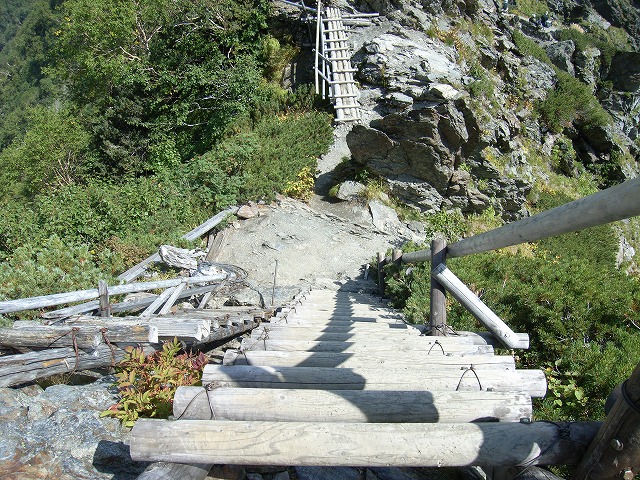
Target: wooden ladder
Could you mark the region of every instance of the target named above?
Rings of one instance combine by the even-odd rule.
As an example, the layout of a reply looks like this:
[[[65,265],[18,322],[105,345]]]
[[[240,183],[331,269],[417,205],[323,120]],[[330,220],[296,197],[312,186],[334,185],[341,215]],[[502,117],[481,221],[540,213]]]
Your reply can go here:
[[[328,95],[334,105],[336,113],[336,121],[341,122],[357,121],[361,119],[358,101],[358,88],[354,78],[355,70],[352,65],[350,51],[348,43],[348,33],[343,21],[340,10],[334,7],[327,7],[323,9],[319,0],[317,12],[316,51],[315,69],[316,75],[316,94],[322,94],[324,99]]]
[[[541,370],[516,370],[513,356],[494,355],[493,347],[483,336],[473,334],[444,337],[423,336],[420,329],[406,324],[398,313],[386,308],[379,300],[364,294],[315,290],[302,297],[292,308],[252,332],[251,337],[243,339],[241,349],[226,352],[223,365],[206,365],[202,387],[179,387],[174,399],[175,421],[140,419],[131,432],[132,459],[194,464],[213,464],[339,466],[413,466],[514,465],[538,462],[561,463],[574,451],[582,453],[574,442],[559,442],[559,425],[541,422],[531,423],[531,398],[545,395],[546,381]]]

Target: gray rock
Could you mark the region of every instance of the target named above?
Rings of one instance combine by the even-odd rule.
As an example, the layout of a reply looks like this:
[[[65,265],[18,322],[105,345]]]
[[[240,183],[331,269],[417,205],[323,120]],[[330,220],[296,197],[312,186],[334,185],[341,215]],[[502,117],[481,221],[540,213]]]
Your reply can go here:
[[[407,225],[407,228],[413,232],[420,234],[424,234],[425,232],[425,228],[423,223],[415,220],[412,220],[414,221],[410,221]]]
[[[640,52],[617,52],[613,58],[607,79],[612,81],[615,89],[620,91],[636,93],[640,93]]]
[[[395,232],[402,226],[395,211],[391,208],[376,200],[372,200],[368,204],[374,226],[379,230],[390,234]]]
[[[545,48],[550,60],[559,68],[575,76],[575,71],[573,63],[573,57],[575,50],[575,43],[571,40],[552,43]]]
[[[135,479],[147,465],[131,461],[126,443],[127,435],[116,418],[99,418],[100,413],[117,401],[112,384],[115,377],[105,377],[91,384],[82,386],[52,385],[38,395],[27,395],[18,390],[0,389],[0,461],[0,478],[19,472],[22,478],[99,479],[110,479],[116,477],[124,479]],[[37,392],[31,389],[32,394]]]
[[[584,50],[577,51],[574,57],[575,73],[577,77],[586,84],[591,86],[593,90],[595,90],[599,76],[598,70],[599,66],[599,60],[601,53],[596,47],[589,47]]]
[[[359,469],[346,467],[295,467],[295,471],[299,480],[360,480],[361,474]]]
[[[361,183],[353,181],[346,181],[341,183],[336,194],[336,197],[341,200],[346,201],[356,200],[359,196],[367,187]]]

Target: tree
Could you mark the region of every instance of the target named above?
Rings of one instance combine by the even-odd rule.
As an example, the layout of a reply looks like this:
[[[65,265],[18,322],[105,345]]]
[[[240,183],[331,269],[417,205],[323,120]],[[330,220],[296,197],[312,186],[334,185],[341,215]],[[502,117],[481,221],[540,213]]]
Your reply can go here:
[[[90,122],[96,145],[108,168],[127,174],[151,173],[163,163],[162,159],[187,158],[207,150],[236,116],[248,109],[260,81],[260,70],[255,58],[266,23],[269,3],[265,0],[140,0],[132,3],[113,0],[67,0],[63,6],[64,19],[59,31],[56,64],[52,72],[67,85],[70,99]]]

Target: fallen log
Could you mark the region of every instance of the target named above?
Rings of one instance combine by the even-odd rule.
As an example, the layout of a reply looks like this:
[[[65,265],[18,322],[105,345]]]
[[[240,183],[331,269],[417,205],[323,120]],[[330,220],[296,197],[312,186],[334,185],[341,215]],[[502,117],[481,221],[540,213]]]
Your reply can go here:
[[[42,308],[67,303],[80,302],[86,300],[94,299],[99,297],[99,292],[97,288],[94,289],[84,290],[41,296],[6,301],[0,302],[0,314],[26,310]],[[138,292],[162,288],[167,288],[181,284],[184,280],[189,284],[194,284],[214,282],[228,278],[227,274],[190,277],[186,279],[177,279],[153,281],[122,285],[112,286],[109,290],[109,295],[114,295]]]
[[[122,360],[126,354],[126,350],[117,346],[102,344],[92,351],[87,351],[80,349],[76,351],[72,348],[58,348],[0,357],[0,388],[30,382],[57,374],[74,372],[89,369],[110,366]],[[152,353],[155,349],[149,345],[144,348],[145,353]]]
[[[417,375],[415,365],[409,365],[405,368],[347,368],[242,366],[223,366],[210,364],[205,367],[202,380],[203,384],[212,384],[225,387],[309,389],[332,390],[416,390],[478,391],[482,390],[519,392],[535,397],[543,397],[546,392],[546,378],[541,370],[498,371],[490,369],[477,371],[469,368],[450,368],[441,367],[424,372],[424,375]]]
[[[238,208],[239,207],[233,206],[217,214],[183,236],[182,238],[192,241],[207,233],[224,220],[229,215],[237,212]],[[117,277],[120,281],[130,282],[142,274],[150,263],[158,262],[160,259],[159,253],[155,253]]]
[[[96,300],[78,305],[43,313],[41,316],[48,319],[55,319],[66,318],[74,315],[86,313],[99,309],[99,301]],[[111,304],[111,309],[112,313],[131,312],[142,310],[152,304],[158,297],[158,295],[151,295],[147,297],[140,299]],[[217,288],[218,284],[213,284],[200,287],[186,289],[179,295],[179,299],[189,298],[189,297],[208,293],[214,289]]]
[[[335,391],[245,388],[217,388],[207,392],[204,387],[179,387],[174,395],[173,416],[178,419],[253,421],[363,422],[376,423],[459,423],[479,421],[504,421],[511,422],[532,416],[531,398],[525,395],[497,392],[449,392],[346,390]]]
[[[484,369],[491,368],[505,370],[515,370],[515,361],[513,357],[509,356],[479,355],[460,355],[456,356],[434,355],[425,356],[423,352],[391,352],[387,354],[376,352],[340,353],[334,352],[283,352],[261,351],[241,351],[230,349],[225,352],[223,365],[285,366],[292,367],[308,367],[373,368],[377,367],[390,368],[412,365],[416,368],[427,368],[432,366],[465,367],[472,365],[477,369]]]
[[[539,422],[530,424],[512,423],[469,423],[461,424],[417,423],[407,424],[385,423],[348,423],[272,422],[187,420],[175,421],[143,419],[137,421],[131,432],[131,458],[137,461],[168,461],[172,462],[259,465],[448,467],[475,465],[490,466],[577,464],[599,426],[598,422],[553,423]]]

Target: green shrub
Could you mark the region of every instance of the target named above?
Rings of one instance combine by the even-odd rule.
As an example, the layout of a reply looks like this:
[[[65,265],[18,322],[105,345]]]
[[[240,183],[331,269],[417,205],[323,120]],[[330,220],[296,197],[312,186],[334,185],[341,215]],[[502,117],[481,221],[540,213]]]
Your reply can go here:
[[[0,299],[12,299],[57,293],[79,289],[96,288],[98,280],[102,279],[115,284],[115,275],[123,269],[122,259],[110,249],[92,250],[85,244],[77,244],[64,241],[55,234],[39,242],[26,241],[0,263]],[[21,316],[32,316],[27,313]]]
[[[545,99],[536,106],[542,118],[551,131],[559,133],[565,128],[574,123],[579,124],[585,127],[604,126],[612,122],[610,115],[605,111],[591,91],[591,88],[566,72],[556,69],[557,84],[554,90],[550,91]]]
[[[165,342],[161,351],[147,356],[141,348],[134,348],[116,368],[117,385],[121,398],[119,402],[102,412],[100,416],[110,416],[120,419],[124,427],[132,427],[137,419],[142,417],[151,418],[166,418],[172,414],[173,406],[173,399],[176,389],[180,386],[198,385],[201,383],[202,371],[208,360],[204,354],[200,352],[197,356],[184,353],[180,354],[181,346],[176,338],[171,342]]]

